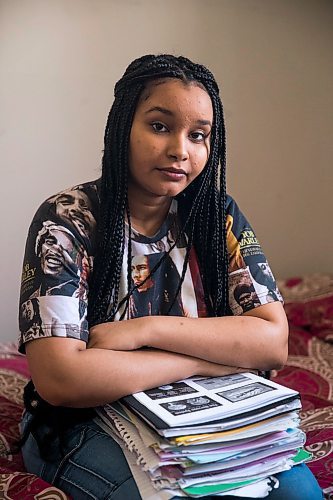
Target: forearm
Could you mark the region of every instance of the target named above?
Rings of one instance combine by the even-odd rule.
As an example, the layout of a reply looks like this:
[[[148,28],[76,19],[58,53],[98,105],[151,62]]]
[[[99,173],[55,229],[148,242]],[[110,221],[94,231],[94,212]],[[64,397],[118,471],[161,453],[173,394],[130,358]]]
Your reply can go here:
[[[196,375],[207,376],[221,376],[244,371],[243,369],[213,363],[197,358],[186,355],[158,350],[122,351],[95,348],[87,349],[84,342],[71,339],[55,338],[37,340],[27,343],[26,350],[29,366],[33,381],[41,397],[55,406],[82,407],[89,407],[98,406],[118,399],[126,395],[173,382]]]
[[[55,406],[85,407],[96,406],[116,400],[123,396],[146,389],[169,383],[192,376],[198,372],[198,360],[185,355],[154,350],[130,351],[116,351],[100,349],[61,349],[60,355],[57,351],[56,343],[61,343],[64,339],[53,339],[47,339],[41,352],[41,346],[36,346],[37,342],[43,343],[43,340],[31,342],[27,350],[29,365],[34,383],[41,396]],[[53,340],[55,348],[45,349],[45,344],[51,345]]]
[[[126,395],[192,376],[197,372],[197,361],[188,356],[159,350],[145,351],[109,351],[94,349],[88,349],[81,352],[77,359],[74,367],[75,371],[75,378],[69,373],[69,379],[73,385],[69,394],[68,400],[61,403],[67,406],[95,406],[116,400]],[[87,364],[93,368],[89,372],[89,379],[82,388],[82,378],[81,374],[85,373]]]
[[[153,318],[154,324],[150,331],[148,342],[152,347],[185,354],[218,363],[239,367],[264,370],[268,370],[281,367],[286,362],[288,331],[287,322],[282,320],[276,322],[257,317],[243,315],[236,317],[232,316],[217,318],[193,318],[173,317]]]
[[[148,346],[163,350],[187,355],[219,364],[250,369],[269,370],[279,368],[286,362],[288,349],[288,325],[285,313],[280,303],[264,305],[248,312],[241,316],[233,316],[206,318],[193,318],[169,316],[151,316],[97,325],[91,328],[88,347],[124,351],[129,351],[144,346]]]

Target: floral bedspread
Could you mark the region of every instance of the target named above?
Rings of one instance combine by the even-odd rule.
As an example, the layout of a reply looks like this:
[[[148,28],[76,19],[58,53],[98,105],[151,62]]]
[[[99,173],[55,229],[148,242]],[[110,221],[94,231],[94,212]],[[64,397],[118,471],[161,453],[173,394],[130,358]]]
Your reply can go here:
[[[17,353],[17,348],[15,344],[0,344],[0,500],[69,500],[69,498],[65,493],[32,474],[26,473],[24,467],[21,454],[13,454],[10,452],[13,444],[19,437],[19,422],[21,418],[23,407],[22,397],[23,389],[29,378],[29,373],[27,363],[25,357]]]
[[[316,477],[325,494],[326,499],[333,499],[333,275],[313,275],[300,278],[295,278],[283,281],[279,283],[280,290],[285,300],[285,309],[288,317],[290,328],[288,364],[277,375],[274,380],[284,385],[300,391],[302,401],[301,425],[307,436],[306,447],[313,455],[313,459],[308,465]]]
[[[287,365],[277,375],[273,380],[300,391],[302,398],[302,427],[307,433],[306,447],[313,455],[312,461],[308,464],[317,478],[327,499],[333,499],[333,275],[312,275],[278,282],[285,301],[285,306],[290,326],[289,356]],[[0,344],[0,499],[13,500],[69,500],[65,493],[35,476],[24,471],[24,465],[20,454],[10,454],[11,446],[18,439],[19,433],[18,424],[20,420],[23,408],[22,398],[23,388],[29,377],[28,367],[25,357],[17,353],[16,344]]]

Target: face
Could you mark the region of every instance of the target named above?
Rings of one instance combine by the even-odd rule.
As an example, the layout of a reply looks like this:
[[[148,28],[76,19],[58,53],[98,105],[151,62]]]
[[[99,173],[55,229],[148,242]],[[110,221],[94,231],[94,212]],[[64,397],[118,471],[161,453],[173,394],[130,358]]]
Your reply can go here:
[[[44,274],[56,276],[61,273],[67,264],[73,264],[73,261],[70,255],[73,250],[73,244],[69,236],[62,231],[54,230],[48,233],[42,245],[41,252],[41,266]]]
[[[243,293],[239,298],[239,303],[245,312],[246,311],[253,308],[253,301],[252,294],[250,293]]]
[[[169,79],[150,83],[141,97],[135,113],[130,136],[129,165],[130,174],[129,187],[129,200],[133,198],[146,200],[162,197],[174,197],[184,190],[203,170],[208,160],[210,148],[210,136],[213,118],[213,110],[211,100],[207,92],[195,84],[187,85],[177,79]]]
[[[30,301],[32,300],[29,300],[22,304],[22,315],[24,319],[28,322],[32,320],[34,315],[34,311],[32,302]]]
[[[82,236],[87,236],[90,234],[95,223],[95,220],[91,213],[90,203],[87,197],[84,193],[77,191],[61,193],[55,200],[56,206],[56,213],[60,216],[66,219],[75,226],[75,227]]]
[[[273,275],[269,267],[266,263],[260,263],[258,265],[261,271],[265,276],[266,277],[272,280],[274,279]]]
[[[136,286],[138,285],[148,277],[150,271],[147,257],[143,255],[144,256],[133,257],[132,262],[132,277],[133,281]],[[138,287],[138,292],[142,292],[147,290],[153,286],[153,282],[150,277],[142,286]]]

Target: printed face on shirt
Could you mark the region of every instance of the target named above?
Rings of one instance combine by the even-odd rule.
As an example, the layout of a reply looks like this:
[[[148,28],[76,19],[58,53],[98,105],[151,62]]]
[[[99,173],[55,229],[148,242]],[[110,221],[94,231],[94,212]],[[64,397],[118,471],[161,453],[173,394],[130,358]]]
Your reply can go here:
[[[270,289],[275,289],[276,287],[276,283],[274,277],[270,268],[267,262],[260,262],[262,263],[257,263],[250,265],[250,271],[255,280],[260,284],[265,286]]]
[[[195,84],[187,85],[177,79],[167,79],[150,83],[147,89],[143,92],[135,113],[130,136],[129,163],[129,199],[151,200],[160,197],[174,197],[184,190],[203,170],[208,160],[210,149],[210,136],[213,118],[213,110],[211,100],[207,92]]]
[[[252,293],[248,292],[249,293],[243,293],[243,294],[239,296],[238,301],[239,304],[242,308],[244,312],[250,310],[254,308],[254,303]]]
[[[43,273],[48,275],[57,276],[63,271],[66,265],[73,265],[73,260],[71,256],[74,247],[70,237],[65,233],[59,230],[54,229],[45,235],[41,248],[41,266]]]
[[[89,236],[96,222],[91,212],[91,206],[88,197],[82,191],[77,190],[73,191],[70,191],[59,194],[54,200],[56,207],[56,214],[69,221],[78,231],[81,236]]]
[[[268,265],[269,264],[263,263],[259,263],[258,266],[263,274],[270,279],[273,280],[273,275]]]
[[[140,256],[134,257],[132,259],[132,277],[133,281],[136,286],[143,282],[148,276],[150,271],[149,267],[148,258],[144,255]],[[152,287],[154,283],[150,277],[143,285],[138,287],[138,291],[141,292],[145,291]]]
[[[22,304],[21,308],[22,318],[27,322],[28,322],[32,321],[34,314],[34,310],[33,305],[31,300],[28,300]]]

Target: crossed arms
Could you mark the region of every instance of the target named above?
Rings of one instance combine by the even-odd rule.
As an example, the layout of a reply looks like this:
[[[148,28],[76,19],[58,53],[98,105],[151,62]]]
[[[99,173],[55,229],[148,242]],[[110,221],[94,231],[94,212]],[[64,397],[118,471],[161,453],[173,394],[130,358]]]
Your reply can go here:
[[[100,405],[118,399],[122,396],[196,375],[217,376],[241,371],[274,369],[282,367],[287,358],[288,326],[283,307],[278,301],[258,307],[239,316],[230,316],[218,318],[192,318],[173,316],[152,316],[98,325],[91,328],[88,346],[82,341],[74,339],[54,337],[35,340],[26,344],[26,352],[33,381],[39,394],[52,404],[73,407],[87,407]],[[141,347],[148,347],[142,351]]]

